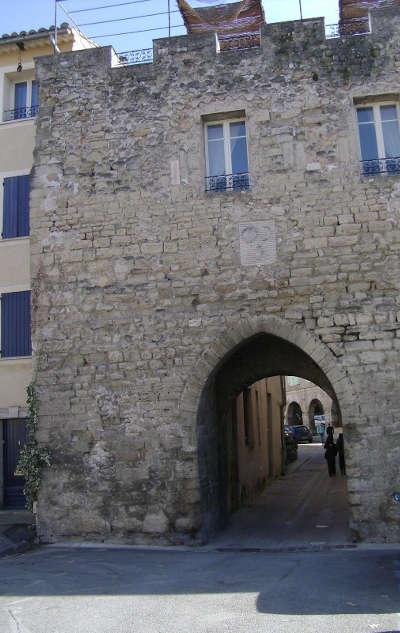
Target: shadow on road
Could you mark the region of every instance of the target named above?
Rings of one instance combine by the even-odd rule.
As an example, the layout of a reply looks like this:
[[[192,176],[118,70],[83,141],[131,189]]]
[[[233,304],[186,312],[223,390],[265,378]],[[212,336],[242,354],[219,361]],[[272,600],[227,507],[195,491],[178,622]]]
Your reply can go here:
[[[4,597],[17,596],[159,596],[186,596],[220,594],[255,594],[256,606],[259,613],[304,615],[398,613],[399,596],[396,575],[400,569],[400,556],[398,552],[386,551],[334,551],[317,553],[254,554],[195,551],[136,551],[132,550],[44,548],[35,552],[16,557],[1,559],[0,567],[0,606]]]

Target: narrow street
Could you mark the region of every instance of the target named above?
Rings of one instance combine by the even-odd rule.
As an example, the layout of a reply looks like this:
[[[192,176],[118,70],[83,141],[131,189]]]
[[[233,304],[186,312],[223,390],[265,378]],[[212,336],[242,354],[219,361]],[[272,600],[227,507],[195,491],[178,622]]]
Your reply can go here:
[[[297,461],[289,465],[287,474],[272,482],[259,497],[255,505],[241,509],[232,516],[229,525],[213,542],[213,546],[241,549],[262,548],[273,549],[321,546],[345,545],[351,543],[348,525],[348,516],[346,478],[341,476],[338,467],[336,477],[329,478],[323,448],[319,442],[310,444],[299,444]]]

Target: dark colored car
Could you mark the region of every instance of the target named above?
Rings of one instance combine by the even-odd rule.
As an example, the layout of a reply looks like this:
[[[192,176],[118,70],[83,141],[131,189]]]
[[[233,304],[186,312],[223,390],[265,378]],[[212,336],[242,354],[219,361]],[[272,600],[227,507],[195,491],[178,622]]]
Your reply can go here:
[[[290,427],[285,425],[284,428],[284,439],[285,445],[286,463],[292,462],[296,460],[298,455],[297,454],[298,443],[294,437]]]
[[[299,442],[307,442],[312,443],[313,441],[313,436],[310,430],[307,426],[303,425],[295,425],[290,427],[291,430],[294,438]]]

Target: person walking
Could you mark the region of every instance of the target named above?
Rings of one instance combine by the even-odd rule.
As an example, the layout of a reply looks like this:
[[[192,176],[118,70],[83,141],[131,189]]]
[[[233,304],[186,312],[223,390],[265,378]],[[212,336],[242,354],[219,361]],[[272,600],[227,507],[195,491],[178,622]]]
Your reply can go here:
[[[325,459],[327,460],[328,470],[329,476],[331,477],[336,475],[336,461],[337,449],[335,444],[332,438],[329,435],[324,445],[325,451]]]
[[[334,427],[330,424],[329,424],[326,429],[327,438],[329,439],[330,438],[333,442],[334,431]]]
[[[316,427],[316,431],[318,435],[319,435],[321,440],[321,444],[325,443],[324,442],[325,428],[325,424],[324,424],[321,422],[319,422]]]
[[[339,433],[336,445],[338,455],[340,471],[342,476],[345,476],[346,474],[345,456],[344,453],[344,440],[343,433]]]

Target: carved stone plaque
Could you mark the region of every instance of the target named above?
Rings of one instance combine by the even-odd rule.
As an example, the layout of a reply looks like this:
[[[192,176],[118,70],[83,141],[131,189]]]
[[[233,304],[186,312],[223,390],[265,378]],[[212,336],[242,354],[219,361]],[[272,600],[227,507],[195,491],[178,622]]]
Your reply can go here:
[[[277,259],[276,246],[276,236],[275,225],[273,221],[258,221],[254,222],[239,223],[240,250],[241,262],[242,266],[256,266],[272,264]]]

